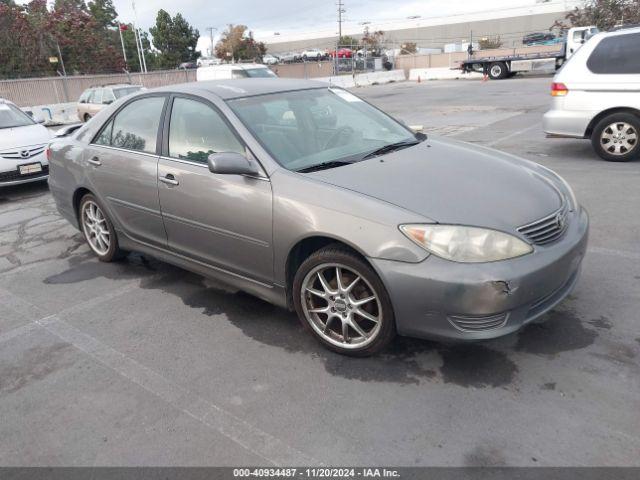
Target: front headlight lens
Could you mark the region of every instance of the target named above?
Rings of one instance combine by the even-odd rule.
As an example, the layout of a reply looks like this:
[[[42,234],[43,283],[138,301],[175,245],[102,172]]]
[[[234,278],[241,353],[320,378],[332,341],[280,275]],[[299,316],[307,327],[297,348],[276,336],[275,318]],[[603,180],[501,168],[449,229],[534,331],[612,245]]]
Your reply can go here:
[[[401,231],[410,239],[428,251],[445,259],[458,262],[471,263],[489,262],[508,259],[525,255],[533,251],[532,246],[512,235],[497,231],[483,228],[452,225],[428,224],[410,224],[400,226]]]

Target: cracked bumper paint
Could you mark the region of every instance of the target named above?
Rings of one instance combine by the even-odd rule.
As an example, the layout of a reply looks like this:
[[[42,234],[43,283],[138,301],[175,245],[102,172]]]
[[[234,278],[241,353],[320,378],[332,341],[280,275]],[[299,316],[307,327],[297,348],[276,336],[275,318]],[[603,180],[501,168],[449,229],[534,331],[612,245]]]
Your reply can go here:
[[[573,217],[567,231],[561,240],[547,246],[536,246],[531,254],[510,260],[480,264],[469,264],[451,262],[432,255],[422,262],[415,264],[376,259],[370,259],[386,285],[393,304],[398,333],[402,335],[430,338],[442,338],[464,340],[478,340],[498,337],[514,332],[560,303],[572,290],[577,282],[588,239],[588,215],[582,207]],[[486,322],[491,328],[478,328],[482,322]]]

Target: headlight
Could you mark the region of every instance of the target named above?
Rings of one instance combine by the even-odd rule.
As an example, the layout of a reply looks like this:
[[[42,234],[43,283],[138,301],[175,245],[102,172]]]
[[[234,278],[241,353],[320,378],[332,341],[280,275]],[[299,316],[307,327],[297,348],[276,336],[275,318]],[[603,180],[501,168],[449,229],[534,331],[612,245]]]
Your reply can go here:
[[[498,261],[521,256],[532,252],[533,248],[527,243],[514,236],[498,231],[481,228],[451,225],[429,224],[400,225],[400,230],[411,240],[428,251],[442,258],[456,262],[473,263]]]

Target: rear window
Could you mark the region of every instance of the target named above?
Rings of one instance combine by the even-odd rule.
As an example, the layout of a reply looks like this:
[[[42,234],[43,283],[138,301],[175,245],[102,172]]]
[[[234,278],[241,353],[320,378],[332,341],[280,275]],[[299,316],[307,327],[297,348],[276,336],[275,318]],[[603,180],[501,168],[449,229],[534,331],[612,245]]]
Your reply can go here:
[[[133,86],[131,87],[113,89],[113,93],[114,93],[116,99],[119,99],[131,94],[135,93],[141,90],[141,87],[137,86]]]
[[[263,77],[261,78],[270,77],[276,77],[275,73],[270,69],[268,68],[252,68],[248,69],[245,69],[244,71],[248,77],[254,78]]]
[[[634,34],[617,35],[603,39],[596,47],[587,61],[587,66],[590,71],[596,74],[640,74],[640,33],[632,33]]]

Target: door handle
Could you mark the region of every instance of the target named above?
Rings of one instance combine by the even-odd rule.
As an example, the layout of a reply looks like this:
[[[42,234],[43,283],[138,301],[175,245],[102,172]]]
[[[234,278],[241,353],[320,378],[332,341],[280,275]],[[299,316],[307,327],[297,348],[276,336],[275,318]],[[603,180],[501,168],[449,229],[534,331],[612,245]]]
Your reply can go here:
[[[97,158],[99,157],[93,157],[89,159],[88,162],[89,163],[94,166],[101,166],[102,164],[102,162]]]
[[[168,185],[176,186],[179,185],[179,181],[175,178],[173,174],[167,174],[163,177],[159,177],[159,181]]]

